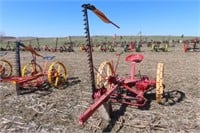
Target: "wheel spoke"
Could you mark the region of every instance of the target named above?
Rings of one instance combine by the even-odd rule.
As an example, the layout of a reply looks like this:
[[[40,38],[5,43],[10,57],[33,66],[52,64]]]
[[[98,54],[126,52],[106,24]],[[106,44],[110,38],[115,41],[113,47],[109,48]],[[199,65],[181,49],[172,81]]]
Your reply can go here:
[[[57,87],[60,76],[59,75],[61,66],[59,64],[57,70],[56,75],[55,86]]]
[[[6,60],[2,59],[0,61],[0,74],[1,78],[6,78],[11,76],[12,74],[12,65],[10,64],[11,63]]]
[[[99,69],[98,68],[97,79],[97,86],[100,87],[105,86],[103,87],[110,88],[111,85],[110,84],[108,80],[109,76],[113,75],[114,73],[113,67],[112,66],[110,62],[103,62],[102,64],[101,62]]]
[[[67,79],[67,72],[65,66],[60,62],[55,62],[51,64],[48,71],[48,80],[51,85],[55,87],[57,87],[61,86],[63,82]]]
[[[40,65],[39,64],[35,64],[29,63],[25,65],[22,69],[22,77],[31,76],[36,75],[34,74],[42,73],[42,69]]]

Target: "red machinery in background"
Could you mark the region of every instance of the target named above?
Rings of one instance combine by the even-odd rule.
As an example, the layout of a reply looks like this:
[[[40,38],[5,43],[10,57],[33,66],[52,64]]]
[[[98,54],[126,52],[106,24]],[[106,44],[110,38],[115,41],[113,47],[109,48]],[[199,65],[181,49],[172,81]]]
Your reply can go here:
[[[184,43],[184,52],[189,52],[190,51],[195,52],[199,52],[200,50],[200,39],[198,38],[194,38],[196,39],[186,40],[182,43]]]

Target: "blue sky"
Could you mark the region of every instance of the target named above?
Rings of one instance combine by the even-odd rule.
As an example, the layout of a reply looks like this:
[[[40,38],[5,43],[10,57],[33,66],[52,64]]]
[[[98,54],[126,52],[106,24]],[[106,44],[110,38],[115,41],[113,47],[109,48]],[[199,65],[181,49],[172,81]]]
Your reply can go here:
[[[9,36],[14,36],[18,37],[23,36],[50,37],[61,37],[77,35],[84,36],[83,15],[81,5],[87,3],[94,5],[100,10],[111,20],[115,23],[120,26],[120,29],[115,28],[113,25],[104,23],[96,16],[90,11],[88,11],[90,30],[90,35],[137,35],[137,33],[141,31],[143,35],[179,35],[183,34],[186,36],[200,36],[200,0],[86,0],[88,1],[80,0],[0,0],[0,33]]]

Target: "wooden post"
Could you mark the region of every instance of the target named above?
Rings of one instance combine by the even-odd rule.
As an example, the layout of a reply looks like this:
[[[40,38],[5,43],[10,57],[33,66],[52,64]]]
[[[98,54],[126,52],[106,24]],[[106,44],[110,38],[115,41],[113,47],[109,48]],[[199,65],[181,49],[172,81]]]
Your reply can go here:
[[[157,67],[157,71],[156,84],[156,101],[160,104],[162,104],[163,100],[163,94],[164,90],[162,89],[164,89],[163,84],[164,70],[164,64],[162,63],[158,63]]]

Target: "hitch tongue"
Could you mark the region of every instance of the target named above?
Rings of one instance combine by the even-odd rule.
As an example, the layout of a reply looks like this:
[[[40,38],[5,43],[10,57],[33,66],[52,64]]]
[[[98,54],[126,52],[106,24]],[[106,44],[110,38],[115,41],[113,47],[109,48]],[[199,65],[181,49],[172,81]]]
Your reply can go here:
[[[100,98],[95,100],[95,102],[91,105],[90,106],[79,118],[79,124],[81,125],[85,124],[83,123],[86,122],[91,115],[100,107],[100,108],[102,107],[103,109],[100,109],[100,113],[105,120],[109,120],[110,118],[110,114],[112,111],[111,104],[109,100],[109,99],[111,95],[118,87],[118,85],[116,85],[114,86],[105,92]],[[102,110],[102,114],[101,112]]]
[[[103,113],[100,113],[105,115],[105,117],[107,120],[109,116],[107,112],[109,112],[111,111],[106,110],[106,106],[105,108],[108,99],[109,97],[109,96],[105,94],[103,95],[92,104],[80,117],[79,120],[79,124],[81,125],[85,124],[83,123],[86,122],[91,115],[102,105],[103,105],[100,110],[102,110],[99,112],[101,112]],[[106,114],[107,113],[107,116]],[[103,112],[104,111],[104,113]]]

